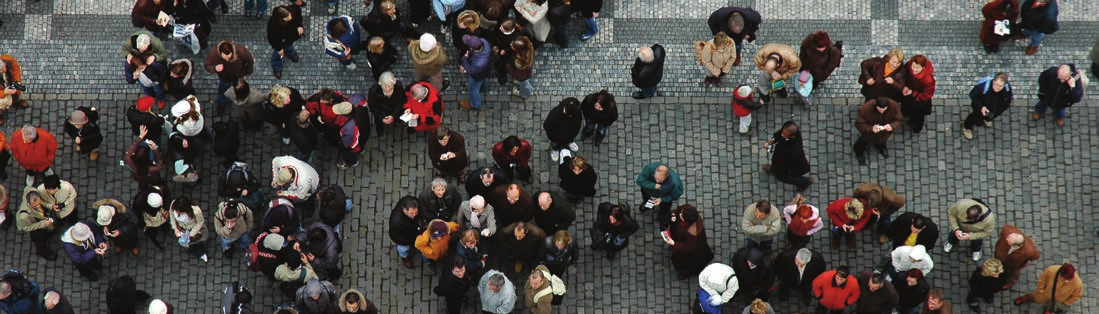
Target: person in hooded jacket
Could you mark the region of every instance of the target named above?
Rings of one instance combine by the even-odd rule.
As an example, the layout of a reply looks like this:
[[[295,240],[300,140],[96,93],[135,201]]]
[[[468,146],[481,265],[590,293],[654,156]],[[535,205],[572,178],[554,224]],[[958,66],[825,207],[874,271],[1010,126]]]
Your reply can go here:
[[[770,296],[770,289],[773,284],[775,279],[775,275],[772,261],[759,249],[750,247],[746,247],[735,252],[732,258],[732,266],[738,279],[740,289],[738,294],[746,296],[750,299],[757,298],[768,300]]]
[[[402,262],[406,268],[413,268],[413,263],[409,254],[418,236],[424,232],[427,228],[427,220],[420,213],[420,207],[419,202],[415,196],[407,195],[400,199],[391,212],[389,220],[389,224],[388,234],[391,240],[396,244],[398,252]]]
[[[379,314],[380,312],[375,303],[365,297],[365,295],[359,290],[353,288],[345,291],[340,297],[338,303],[338,314]]]
[[[510,135],[494,145],[492,149],[492,157],[498,168],[506,170],[509,178],[530,182],[531,174],[530,160],[532,153],[532,147],[530,142],[515,135]]]
[[[972,131],[974,126],[981,125],[990,128],[992,127],[992,120],[1001,115],[1012,106],[1013,100],[1013,92],[1011,84],[1009,83],[1007,74],[1003,72],[999,72],[992,76],[983,78],[973,87],[969,93],[972,111],[965,119],[962,126],[963,137],[967,139],[972,139],[973,135]]]
[[[934,96],[936,85],[936,81],[934,77],[934,67],[931,61],[923,55],[918,54],[911,57],[904,66],[905,77],[903,86],[901,90],[902,97],[900,99],[902,115],[909,118],[909,125],[914,133],[920,133],[923,129],[926,116],[932,113],[932,97]]]
[[[799,191],[805,191],[813,182],[809,175],[810,166],[804,150],[799,125],[793,121],[786,121],[780,130],[776,132],[764,145],[765,148],[775,145],[771,157],[771,163],[762,165],[762,170],[775,176],[780,181],[795,185]]]
[[[579,100],[573,97],[569,97],[562,100],[547,114],[542,126],[547,136],[551,143],[551,159],[555,162],[559,160],[562,150],[567,148],[572,152],[578,151],[579,147],[574,141],[581,130],[583,119]]]
[[[338,310],[336,289],[331,282],[314,279],[309,279],[302,288],[297,289],[295,303],[301,311],[301,314],[327,314],[334,313]]]
[[[808,35],[801,41],[799,54],[799,58],[801,62],[801,70],[805,70],[809,71],[812,78],[813,90],[817,89],[821,83],[828,79],[840,65],[841,61],[844,56],[842,51],[843,41],[839,41],[833,42],[828,33],[824,31],[817,31]]]
[[[242,78],[251,76],[254,71],[254,61],[252,53],[242,44],[230,41],[222,41],[217,44],[215,49],[210,50],[204,62],[204,69],[209,73],[216,74],[218,78],[217,100],[216,101],[218,114],[223,114],[228,111],[230,100],[225,95],[227,90]]]
[[[491,48],[487,40],[477,36],[467,34],[462,38],[462,42],[468,47],[459,60],[460,64],[459,71],[468,75],[468,90],[469,100],[458,103],[463,109],[472,110],[480,110],[482,103],[482,97],[481,93],[488,90],[488,80],[491,70]]]
[[[97,160],[99,156],[99,147],[103,140],[102,133],[98,123],[99,119],[99,111],[94,107],[80,106],[71,113],[68,119],[65,120],[64,130],[66,134],[73,138],[73,142],[76,151],[81,154],[85,154],[89,155],[89,159],[93,161]]]
[[[129,250],[133,255],[137,256],[140,251],[138,244],[138,230],[140,223],[138,218],[133,211],[127,209],[127,207],[117,200],[113,199],[101,199],[92,204],[93,207],[98,209],[96,222],[98,227],[95,232],[102,230],[104,234],[111,243],[115,253],[119,253],[124,249]]]
[[[310,225],[307,229],[305,237],[305,241],[302,245],[304,255],[317,273],[319,279],[330,281],[336,281],[340,279],[343,272],[340,263],[340,254],[342,251],[342,245],[340,237],[336,234],[332,228],[322,222],[317,221]]]
[[[193,84],[193,79],[194,67],[193,62],[189,59],[184,58],[174,60],[168,64],[168,77],[162,82],[162,87],[167,93],[177,100],[181,100],[196,93]]]

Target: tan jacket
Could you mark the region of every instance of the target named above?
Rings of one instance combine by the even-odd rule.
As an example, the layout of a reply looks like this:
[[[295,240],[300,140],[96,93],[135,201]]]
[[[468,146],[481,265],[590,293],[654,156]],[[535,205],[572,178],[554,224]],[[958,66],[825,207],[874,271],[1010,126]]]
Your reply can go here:
[[[780,80],[786,80],[798,73],[801,67],[801,62],[797,51],[788,45],[771,43],[763,45],[756,54],[754,61],[758,69],[762,70],[768,58],[772,53],[776,53],[781,56],[782,62],[775,69],[781,76]]]
[[[699,63],[706,69],[709,76],[718,76],[730,72],[736,59],[736,52],[735,45],[731,44],[723,48],[716,47],[712,39],[708,41],[699,41],[695,43],[695,52]]]
[[[236,206],[238,213],[236,224],[232,229],[228,229],[226,225],[226,220],[224,216],[225,211],[228,207],[229,202],[223,202],[219,205],[219,209],[215,215],[215,231],[219,236],[230,239],[237,239],[249,232],[250,232],[253,226],[253,215],[250,209],[243,204],[238,202]]]
[[[62,180],[60,183],[60,187],[55,195],[50,195],[46,190],[45,185],[39,185],[36,189],[41,196],[43,201],[43,206],[48,209],[52,209],[56,205],[64,205],[60,208],[59,217],[64,218],[73,213],[76,205],[76,199],[77,193],[74,187],[70,182]]]
[[[954,232],[954,230],[960,230],[970,234],[970,239],[983,239],[995,234],[995,214],[990,212],[991,210],[986,206],[972,199],[961,199],[952,205],[948,210],[948,216],[951,229],[950,232]],[[965,223],[967,216],[967,209],[973,206],[979,206],[981,210],[979,215],[985,217],[978,222],[970,224]]]
[[[906,199],[898,194],[887,186],[876,183],[867,182],[859,185],[853,192],[852,197],[864,200],[866,207],[870,209],[877,208],[882,216],[889,216],[895,213],[906,204]]]
[[[1057,283],[1056,301],[1067,305],[1071,305],[1080,300],[1084,287],[1079,271],[1073,279],[1066,282],[1057,277],[1057,272],[1063,265],[1053,265],[1045,269],[1040,276],[1036,289],[1027,295],[1033,298],[1034,302],[1041,304],[1047,303],[1053,300],[1053,285]]]

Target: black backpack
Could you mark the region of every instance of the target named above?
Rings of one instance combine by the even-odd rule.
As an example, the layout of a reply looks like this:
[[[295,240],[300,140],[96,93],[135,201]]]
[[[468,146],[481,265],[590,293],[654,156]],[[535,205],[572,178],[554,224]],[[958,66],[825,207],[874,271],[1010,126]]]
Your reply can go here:
[[[16,269],[10,269],[3,273],[1,281],[9,283],[12,291],[12,300],[17,300],[26,298],[35,288],[34,283],[27,279]]]

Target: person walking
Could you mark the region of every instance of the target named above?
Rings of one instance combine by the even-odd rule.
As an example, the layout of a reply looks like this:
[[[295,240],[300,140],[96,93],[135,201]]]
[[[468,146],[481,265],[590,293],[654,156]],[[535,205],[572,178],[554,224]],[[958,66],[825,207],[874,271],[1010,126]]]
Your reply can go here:
[[[1021,14],[1018,26],[1022,32],[1016,36],[1017,40],[1029,37],[1029,43],[1025,51],[1028,56],[1033,55],[1038,51],[1045,36],[1057,32],[1060,26],[1058,21],[1059,15],[1059,6],[1056,0],[1024,0],[1020,8]]]
[[[1031,238],[1027,236],[1018,228],[1010,224],[1005,224],[1000,229],[1000,235],[995,245],[994,255],[996,259],[1000,260],[1004,271],[1003,275],[1007,280],[1003,288],[1005,290],[1011,288],[1018,279],[1022,270],[1032,261],[1037,261],[1040,257],[1038,249]]]
[[[517,82],[517,86],[512,89],[512,95],[525,99],[529,98],[532,94],[532,88],[530,80],[533,74],[534,52],[534,48],[532,43],[528,37],[524,36],[518,36],[508,44],[510,49],[500,49],[500,53],[504,53],[508,51],[512,52],[511,58],[499,57],[505,59],[501,76],[506,81],[506,75],[510,75]]]
[[[482,93],[488,91],[488,80],[491,70],[491,48],[487,40],[473,35],[464,35],[462,41],[468,48],[460,58],[460,72],[468,75],[468,79],[467,83],[469,100],[459,102],[460,107],[469,110],[480,110],[482,103]]]
[[[970,309],[975,313],[982,313],[983,311],[979,304],[982,299],[990,304],[995,293],[1004,290],[1003,288],[1007,282],[1006,276],[1002,276],[1003,270],[1001,261],[993,258],[985,261],[972,273],[968,280],[970,288],[966,298],[966,302]]]
[[[619,117],[617,105],[613,94],[604,89],[598,92],[590,94],[584,98],[581,104],[581,110],[585,119],[585,123],[581,133],[581,142],[595,134],[594,145],[597,147],[606,139],[609,127],[617,121]]]
[[[764,144],[764,148],[771,151],[771,163],[762,165],[762,171],[774,175],[779,181],[790,184],[795,185],[799,192],[806,190],[814,181],[809,177],[810,165],[804,150],[799,125],[793,121],[786,121],[780,130],[775,132],[773,136]]]
[[[823,82],[829,78],[839,66],[844,56],[842,51],[843,41],[839,41],[833,42],[829,34],[824,31],[817,31],[808,35],[801,41],[799,54],[799,58],[802,64],[801,71],[808,71],[811,77],[812,85],[812,90],[816,90]]]
[[[579,148],[575,141],[576,136],[580,133],[582,126],[583,118],[579,100],[573,97],[569,97],[561,100],[558,105],[551,109],[543,122],[542,126],[545,131],[547,137],[551,143],[551,160],[557,162],[562,154],[567,154],[571,156],[571,152],[577,152]]]
[[[1083,100],[1083,89],[1089,80],[1076,70],[1075,64],[1062,64],[1045,70],[1038,77],[1038,100],[1031,115],[1032,120],[1037,120],[1042,118],[1048,108],[1052,108],[1056,125],[1064,126],[1064,121],[1068,108]]]
[[[979,31],[979,39],[983,46],[986,53],[998,53],[1000,50],[1000,44],[1010,39],[1013,32],[1018,32],[1016,21],[1020,13],[1020,6],[1018,0],[991,0],[982,6],[981,11],[984,18]]]
[[[723,77],[731,71],[733,64],[737,59],[737,52],[734,48],[734,42],[723,32],[718,32],[710,41],[697,41],[694,45],[694,50],[699,64],[703,66],[705,76],[704,83],[707,88],[715,85],[720,88]]]
[[[735,42],[736,48],[736,59],[732,65],[740,65],[744,41],[753,42],[757,38],[756,33],[759,29],[762,19],[760,13],[752,8],[729,6],[718,9],[711,14],[707,21],[708,26],[712,34],[723,32],[731,38]]]
[[[279,6],[272,10],[272,15],[267,24],[267,39],[272,48],[270,59],[273,74],[276,79],[281,79],[283,72],[283,59],[287,58],[296,63],[300,61],[300,59],[293,44],[304,35],[303,18],[301,11],[301,7],[291,4]]]
[[[1041,273],[1035,290],[1014,299],[1013,303],[1017,306],[1027,303],[1038,303],[1044,309],[1044,313],[1066,313],[1072,305],[1081,299],[1085,286],[1074,265],[1069,263],[1049,266]]]
[[[704,223],[695,205],[685,204],[676,208],[673,212],[670,226],[665,232],[667,237],[663,240],[670,246],[672,251],[671,258],[672,264],[677,273],[677,280],[683,280],[697,275],[714,259],[714,254],[708,242]]]
[[[902,97],[900,99],[902,115],[909,119],[909,125],[914,133],[919,133],[923,130],[926,117],[933,112],[931,99],[934,95],[936,84],[934,76],[934,68],[932,62],[923,55],[917,54],[910,58],[904,66],[905,76],[903,87],[901,90]]]
[[[891,139],[894,132],[899,130],[903,124],[904,118],[896,102],[886,97],[878,97],[877,99],[866,101],[858,110],[858,115],[854,125],[861,134],[854,144],[853,150],[860,165],[866,165],[866,152],[868,144],[874,144],[882,158],[888,158],[888,153],[885,143]]]
[[[834,270],[825,272],[818,276],[813,282],[813,289],[814,295],[819,301],[816,308],[816,314],[833,314],[844,313],[844,309],[848,306],[853,305],[860,296],[861,291],[855,277],[850,275],[849,269],[845,266],[841,266]]]
[[[227,91],[242,78],[251,76],[254,71],[254,61],[252,53],[242,44],[231,41],[221,41],[216,45],[216,49],[211,49],[206,58],[204,64],[204,68],[208,73],[212,73],[218,75],[217,96],[216,102],[218,114],[221,115],[227,113],[229,108],[230,100],[226,95]]]
[[[662,81],[664,70],[664,64],[666,53],[664,47],[658,44],[654,44],[650,47],[642,46],[639,49],[638,55],[631,69],[632,84],[642,90],[632,93],[633,99],[643,99],[652,97],[657,95],[657,85]]]

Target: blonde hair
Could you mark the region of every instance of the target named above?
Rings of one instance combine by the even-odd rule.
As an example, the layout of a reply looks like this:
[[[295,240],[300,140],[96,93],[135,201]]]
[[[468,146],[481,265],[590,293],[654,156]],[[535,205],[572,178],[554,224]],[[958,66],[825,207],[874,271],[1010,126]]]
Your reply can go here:
[[[993,276],[994,274],[998,274],[1003,273],[1003,265],[1001,261],[997,259],[993,258],[985,261],[981,266],[981,276]]]
[[[724,32],[719,32],[713,36],[713,43],[714,45],[710,48],[713,49],[725,48],[733,43],[732,39],[727,36]]]
[[[552,241],[555,243],[560,242],[565,244],[566,246],[571,244],[573,240],[570,234],[567,230],[558,230],[552,237]]]
[[[383,53],[384,49],[385,41],[382,37],[374,36],[369,40],[368,51],[375,54],[379,54]]]
[[[461,241],[465,244],[469,244],[474,243],[479,240],[479,235],[477,231],[472,229],[466,229],[462,234]]]
[[[845,210],[848,218],[854,220],[860,219],[864,212],[863,204],[860,200],[852,198],[852,199],[848,201],[845,205]]]
[[[516,54],[514,64],[517,68],[523,69],[527,69],[533,66],[534,51],[530,39],[525,36],[519,36],[511,43],[511,47],[516,50]]]
[[[588,168],[586,161],[582,156],[578,155],[572,159],[572,165],[573,167],[577,167],[583,170]]]
[[[905,56],[903,52],[900,48],[892,48],[885,56],[886,61],[891,58],[896,58],[899,62],[903,63],[905,59]]]
[[[768,305],[762,300],[757,298],[749,305],[749,312],[752,314],[766,314],[768,309]]]
[[[284,103],[284,99],[288,97],[291,93],[290,89],[284,86],[280,85],[275,85],[270,92],[268,98],[271,103],[277,107],[282,107],[287,104]]]

